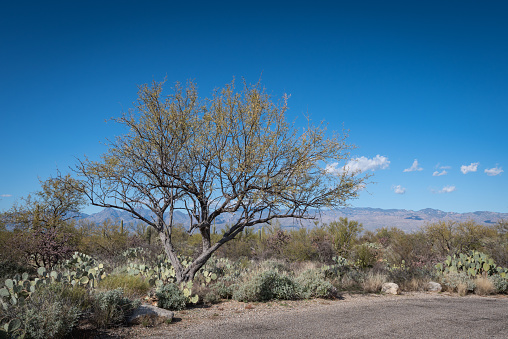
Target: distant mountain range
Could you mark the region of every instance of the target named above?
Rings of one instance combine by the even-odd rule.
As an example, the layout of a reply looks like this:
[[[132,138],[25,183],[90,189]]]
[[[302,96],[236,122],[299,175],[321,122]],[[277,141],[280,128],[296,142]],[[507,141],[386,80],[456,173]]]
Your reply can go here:
[[[492,225],[497,223],[497,221],[503,219],[508,220],[508,213],[501,213],[485,211],[481,211],[465,213],[445,212],[440,210],[427,208],[417,211],[397,209],[361,208],[341,208],[341,209],[322,211],[316,215],[316,220],[305,220],[279,219],[278,221],[283,228],[315,227],[317,221],[318,225],[323,223],[327,224],[342,217],[346,217],[351,220],[355,220],[363,224],[365,230],[373,230],[383,227],[396,227],[407,232],[416,230],[427,223],[449,220],[459,222],[471,220],[481,224]],[[125,224],[134,224],[140,222],[127,212],[113,209],[105,209],[100,212],[90,215],[82,214],[80,218],[95,223],[101,223],[109,219],[114,222],[119,222],[123,220]],[[225,214],[217,218],[215,222],[217,229],[221,229],[228,224],[232,224],[236,219],[235,214]],[[187,215],[181,212],[177,211],[174,216],[175,222],[187,225],[190,219]],[[151,214],[148,210],[141,210],[142,215],[149,218]]]

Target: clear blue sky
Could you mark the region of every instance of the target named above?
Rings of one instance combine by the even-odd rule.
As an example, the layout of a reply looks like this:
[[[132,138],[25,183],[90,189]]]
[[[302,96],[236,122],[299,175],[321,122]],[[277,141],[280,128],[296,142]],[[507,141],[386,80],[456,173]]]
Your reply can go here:
[[[0,141],[0,211],[8,209],[17,199],[39,189],[38,178],[45,179],[59,171],[65,172],[84,154],[96,159],[106,149],[99,143],[122,132],[114,123],[104,121],[131,107],[137,93],[137,85],[168,77],[168,84],[194,78],[202,96],[209,96],[213,88],[222,86],[236,77],[255,83],[262,74],[262,83],[276,98],[285,93],[291,94],[289,118],[309,113],[314,121],[327,121],[331,130],[350,129],[350,142],[358,145],[353,155],[361,160],[354,165],[374,172],[373,182],[359,199],[351,202],[353,206],[412,209],[432,208],[457,212],[484,210],[508,212],[508,1],[322,1],[254,2],[232,1],[20,1],[3,2],[0,8]]]

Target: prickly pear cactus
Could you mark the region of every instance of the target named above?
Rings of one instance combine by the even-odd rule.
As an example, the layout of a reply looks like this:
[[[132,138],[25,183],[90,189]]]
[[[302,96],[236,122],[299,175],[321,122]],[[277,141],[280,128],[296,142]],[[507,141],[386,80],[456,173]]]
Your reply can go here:
[[[489,276],[497,274],[504,278],[508,278],[508,269],[497,266],[492,258],[488,257],[486,254],[476,251],[471,251],[467,254],[461,253],[457,255],[457,254],[447,256],[443,263],[438,263],[435,267],[438,273],[441,274],[465,272],[469,277],[484,276]]]

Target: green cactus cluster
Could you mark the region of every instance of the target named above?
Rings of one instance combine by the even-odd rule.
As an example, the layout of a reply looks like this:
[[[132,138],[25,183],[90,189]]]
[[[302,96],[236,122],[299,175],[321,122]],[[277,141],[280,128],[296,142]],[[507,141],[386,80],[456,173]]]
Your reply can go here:
[[[79,252],[75,252],[72,257],[54,270],[49,275],[53,282],[64,282],[69,283],[74,286],[77,285],[84,285],[92,288],[96,288],[98,283],[107,276],[103,263],[98,263],[90,256]],[[38,270],[39,275],[44,277],[49,273],[41,266]]]
[[[223,281],[230,281],[234,282],[239,280],[243,274],[249,271],[240,261],[233,262],[227,258],[220,258],[212,257],[198,273],[195,280],[200,282],[205,285],[209,283],[214,283],[220,276]]]
[[[34,292],[37,286],[43,283],[41,279],[29,281],[27,273],[23,273],[21,277],[18,273],[13,279],[9,279],[5,280],[5,286],[0,289],[0,304],[6,311],[10,305],[24,305],[25,299],[29,297],[32,292]]]
[[[122,256],[130,260],[139,259],[144,261],[147,254],[147,252],[144,248],[140,247],[136,247],[134,248],[129,248],[122,253]]]
[[[201,272],[200,272],[204,279],[204,281],[202,284],[203,286],[212,282],[213,281],[217,280],[217,274],[207,270],[201,270]]]
[[[21,326],[22,325],[20,320],[16,318],[12,319],[3,325],[4,326],[0,328],[0,338],[20,338],[20,339],[25,337],[25,333]]]
[[[54,283],[67,283],[74,286],[77,285],[86,286],[91,288],[95,288],[100,280],[106,277],[103,264],[98,264],[90,257],[80,253],[76,252],[73,257],[54,270],[49,271],[44,267],[39,267],[37,271],[38,276],[32,279],[29,277],[28,273],[23,273],[22,275],[16,274],[13,279],[9,279],[5,280],[5,286],[0,289],[0,304],[6,311],[10,305],[23,304],[26,299],[39,287],[44,284],[46,285]]]
[[[176,281],[176,273],[169,261],[164,261],[160,260],[153,265],[130,263],[127,269],[127,274],[135,276],[140,275],[146,278],[149,282],[151,286],[161,286],[165,283],[174,282]]]
[[[159,287],[167,283],[172,283],[176,282],[176,274],[175,270],[169,261],[162,255],[158,255],[156,262],[150,265],[143,263],[133,263],[131,262],[127,268],[127,273],[134,276],[139,275],[145,277],[149,282],[151,286],[155,286]],[[191,262],[189,258],[181,257],[179,256],[181,262],[184,267],[187,267]]]
[[[193,282],[191,281],[187,281],[189,282],[184,282],[179,285],[180,289],[183,293],[186,298],[188,303],[196,304],[199,300],[199,296],[197,294],[193,296],[192,297],[192,292]]]
[[[469,277],[498,275],[506,279],[508,278],[508,269],[497,266],[492,258],[481,252],[475,251],[471,251],[467,254],[455,254],[452,256],[449,255],[443,263],[439,263],[434,266],[439,274],[443,274],[465,272]]]

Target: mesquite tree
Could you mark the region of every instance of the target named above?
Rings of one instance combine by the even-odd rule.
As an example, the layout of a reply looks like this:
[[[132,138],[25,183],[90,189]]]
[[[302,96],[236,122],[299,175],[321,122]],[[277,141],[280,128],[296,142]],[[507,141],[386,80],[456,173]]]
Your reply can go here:
[[[92,205],[128,211],[136,218],[153,227],[158,233],[168,257],[175,269],[178,282],[192,280],[197,272],[220,246],[233,239],[247,227],[262,223],[267,223],[276,218],[313,218],[311,211],[345,205],[347,200],[355,197],[367,177],[344,170],[339,174],[326,169],[326,164],[347,162],[351,146],[345,143],[346,136],[328,136],[324,126],[312,126],[309,121],[302,131],[286,121],[287,96],[275,104],[259,84],[247,85],[244,81],[242,90],[236,91],[234,81],[221,89],[216,89],[210,99],[199,99],[195,85],[190,81],[185,88],[177,83],[171,95],[162,96],[163,83],[139,86],[138,99],[133,108],[114,120],[128,128],[125,134],[108,143],[109,148],[99,161],[81,159],[75,169],[83,181],[79,189],[88,197]],[[190,216],[189,233],[196,231],[202,235],[202,247],[200,255],[187,267],[183,267],[172,242],[173,216],[176,211],[184,211]],[[236,219],[218,242],[212,244],[210,231],[215,219],[224,214],[236,215]],[[141,206],[151,211],[151,218],[140,213]]]
[[[21,203],[15,205],[2,215],[4,222],[12,226],[14,230],[14,235],[11,239],[10,245],[22,252],[29,264],[36,267],[44,266],[48,269],[62,260],[70,256],[75,250],[72,243],[72,226],[70,222],[78,213],[86,201],[81,192],[72,188],[80,183],[68,175],[41,181],[41,190],[21,199]]]

